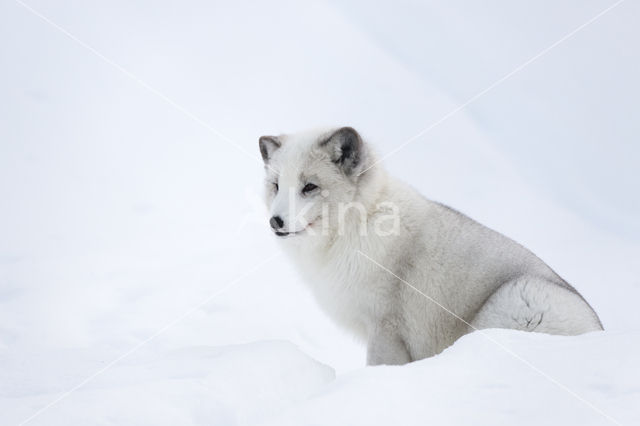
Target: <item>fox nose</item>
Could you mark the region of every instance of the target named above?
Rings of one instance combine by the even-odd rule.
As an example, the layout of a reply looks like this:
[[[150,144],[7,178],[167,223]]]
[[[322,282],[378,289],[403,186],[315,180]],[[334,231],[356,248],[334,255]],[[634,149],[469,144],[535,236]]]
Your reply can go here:
[[[272,216],[269,223],[274,230],[277,230],[282,228],[284,224],[283,220],[278,216]]]

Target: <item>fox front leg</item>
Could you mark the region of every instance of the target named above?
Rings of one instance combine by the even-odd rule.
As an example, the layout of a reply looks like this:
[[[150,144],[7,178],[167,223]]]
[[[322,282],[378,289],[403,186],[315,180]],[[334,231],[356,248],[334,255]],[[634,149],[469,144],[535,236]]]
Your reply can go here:
[[[369,337],[367,345],[367,365],[373,366],[376,365],[402,365],[411,362],[411,358],[404,341],[400,335],[395,331],[386,327],[376,329]]]

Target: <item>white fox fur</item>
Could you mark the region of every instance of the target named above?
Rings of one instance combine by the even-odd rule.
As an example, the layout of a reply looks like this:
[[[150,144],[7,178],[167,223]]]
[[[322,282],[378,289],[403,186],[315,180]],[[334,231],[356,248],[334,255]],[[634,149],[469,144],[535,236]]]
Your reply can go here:
[[[367,364],[402,364],[437,354],[461,336],[476,329],[497,327],[566,335],[572,335],[602,329],[598,316],[580,294],[534,254],[510,239],[441,204],[428,200],[407,185],[390,177],[375,161],[373,152],[354,129],[347,128],[260,138],[260,148],[266,167],[266,198],[272,215],[271,226],[311,288],[322,308],[336,321],[367,342]]]

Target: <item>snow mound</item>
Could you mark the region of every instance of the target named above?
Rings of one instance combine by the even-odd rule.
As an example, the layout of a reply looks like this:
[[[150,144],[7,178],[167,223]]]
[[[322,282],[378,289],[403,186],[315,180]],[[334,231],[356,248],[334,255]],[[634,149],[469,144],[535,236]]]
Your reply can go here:
[[[391,425],[457,424],[510,425],[570,424],[593,425],[616,423],[639,424],[640,414],[637,409],[640,399],[640,371],[636,365],[640,355],[640,333],[613,334],[609,333],[593,333],[576,337],[564,337],[505,330],[488,330],[467,335],[440,355],[401,367],[386,366],[361,369],[340,377],[321,393],[274,420],[268,425]],[[522,359],[506,351],[491,340],[497,341]]]
[[[28,424],[77,424],[196,425],[213,424],[222,425],[253,424],[257,421],[272,416],[306,398],[335,378],[334,370],[311,359],[289,342],[271,341],[224,347],[190,347],[157,355],[146,353],[124,360],[48,409],[44,415],[33,418]],[[55,400],[62,392],[17,398],[3,390],[3,398],[0,404],[4,424],[16,424],[25,420],[40,408]]]

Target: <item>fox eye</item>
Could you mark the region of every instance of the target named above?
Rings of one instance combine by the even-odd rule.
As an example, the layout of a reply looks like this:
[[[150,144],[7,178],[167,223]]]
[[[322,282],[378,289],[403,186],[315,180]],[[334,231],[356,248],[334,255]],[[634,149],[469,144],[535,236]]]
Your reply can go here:
[[[279,186],[277,182],[273,182],[273,185],[276,192],[278,192],[279,188]]]
[[[318,188],[318,186],[312,183],[308,183],[303,187],[302,192],[304,194],[306,194]]]

